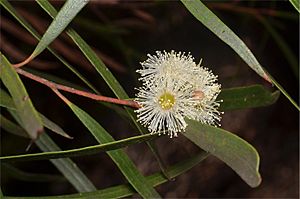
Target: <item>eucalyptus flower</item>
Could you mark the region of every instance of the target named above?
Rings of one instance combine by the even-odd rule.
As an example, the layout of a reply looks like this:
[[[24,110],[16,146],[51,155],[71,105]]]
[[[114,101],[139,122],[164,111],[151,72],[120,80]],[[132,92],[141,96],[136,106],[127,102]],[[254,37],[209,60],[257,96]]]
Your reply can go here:
[[[187,126],[185,119],[185,117],[189,117],[193,114],[195,118],[196,116],[195,108],[189,105],[195,100],[191,96],[191,88],[187,86],[183,86],[179,84],[172,80],[168,80],[164,80],[155,82],[155,83],[143,86],[138,89],[139,91],[136,100],[142,107],[135,111],[138,113],[138,121],[142,124],[148,128],[151,133],[156,133],[163,134],[167,133],[171,137],[177,137],[177,133],[185,130]]]
[[[142,69],[136,71],[141,74],[142,86],[136,90],[140,91],[136,94],[136,102],[142,107],[136,110],[139,123],[148,128],[151,133],[167,134],[171,137],[177,137],[177,133],[184,132],[187,126],[185,118],[196,120],[206,124],[215,125],[219,125],[221,112],[218,111],[219,103],[216,99],[220,91],[221,85],[217,83],[217,76],[212,73],[209,69],[201,66],[201,61],[198,65],[194,62],[194,58],[190,54],[170,52],[171,53],[157,51],[155,55],[148,55],[148,59],[141,63]]]
[[[178,81],[182,80],[185,81],[189,78],[196,69],[196,65],[193,57],[189,53],[187,54],[179,52],[177,53],[173,50],[169,53],[165,52],[156,51],[156,55],[152,55],[148,54],[148,59],[141,63],[142,69],[136,71],[141,74],[140,80],[144,82],[144,84],[150,84],[160,80],[168,78],[171,79],[175,78]]]

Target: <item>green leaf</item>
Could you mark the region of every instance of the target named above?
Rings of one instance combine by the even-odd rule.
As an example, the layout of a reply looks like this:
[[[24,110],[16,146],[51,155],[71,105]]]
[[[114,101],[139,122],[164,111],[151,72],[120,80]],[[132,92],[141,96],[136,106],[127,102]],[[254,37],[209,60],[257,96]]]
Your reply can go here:
[[[33,29],[31,25],[27,23],[27,21],[22,18],[11,5],[7,0],[0,0],[0,4],[19,22],[25,29],[39,41],[40,41],[41,37],[40,36],[35,29]],[[47,49],[57,58],[72,72],[79,78],[90,88],[95,92],[97,93],[97,91],[85,77],[80,74],[77,70],[64,59],[56,53],[48,46]]]
[[[65,177],[74,187],[78,192],[83,192],[94,191],[97,189],[96,188],[92,183],[84,174],[72,160],[68,158],[61,158],[63,159],[51,160],[50,160],[56,167]],[[46,133],[47,132],[43,132],[35,142],[40,149],[45,152],[50,151],[59,151],[61,150],[55,143]],[[17,122],[21,119],[17,116],[14,111],[8,110]],[[9,130],[9,129],[5,127],[3,123],[2,122],[1,127],[7,130]],[[13,128],[17,130],[21,128]],[[21,134],[22,132],[23,131],[19,132]],[[12,133],[16,133],[14,132],[9,132]]]
[[[25,161],[42,160],[49,159],[53,159],[69,157],[74,157],[90,155],[105,151],[109,151],[126,147],[135,144],[141,143],[147,140],[153,139],[158,137],[158,135],[156,134],[147,134],[145,135],[135,136],[128,138],[116,141],[98,145],[91,146],[68,150],[60,151],[55,151],[39,153],[29,154],[20,155],[4,156],[0,157],[0,161],[3,163],[8,162]],[[11,127],[6,124],[3,126],[6,128]],[[1,122],[3,118],[5,119],[4,117],[0,115]]]
[[[287,98],[300,112],[300,109],[296,102],[292,99],[284,89],[272,78],[270,74],[267,73],[259,63],[248,47],[244,43],[232,30],[228,27],[209,9],[199,0],[180,0],[184,5],[195,18],[196,18],[202,23],[225,43],[231,47],[254,71],[266,80],[274,84]]]
[[[59,35],[75,17],[79,12],[89,1],[90,0],[67,0],[59,12],[50,25],[40,41],[33,52],[30,57],[32,59],[41,53],[55,38],[59,36]]]
[[[299,0],[289,0],[290,2],[299,13],[300,13],[300,9]]]
[[[28,136],[25,130],[11,121],[7,119],[7,118],[0,114],[0,120],[1,128],[15,135],[23,137],[28,138]]]
[[[73,137],[70,137],[61,127],[56,124],[40,113],[39,115],[42,120],[44,126],[49,129],[58,134],[69,139],[73,139]]]
[[[2,171],[5,171],[5,175],[12,177],[21,181],[32,182],[44,182],[61,181],[66,181],[64,177],[57,175],[49,174],[35,173],[25,172],[9,164],[5,163],[1,163]]]
[[[3,107],[13,110],[16,110],[14,103],[12,99],[5,91],[0,88],[0,94],[1,98],[0,102],[0,106]]]
[[[128,197],[136,193],[133,188],[129,185],[117,185],[119,186],[110,187],[102,190],[98,190],[94,192],[75,194],[55,196],[51,196],[31,197],[30,198],[39,198],[43,199],[62,198],[71,198],[75,199],[86,198],[121,198]],[[197,165],[202,161],[208,156],[208,153],[202,152],[201,153],[191,158],[182,161],[174,165],[167,169],[167,171],[170,175],[171,178],[174,178],[184,173],[185,173],[192,168]],[[156,173],[146,177],[148,183],[152,185],[153,186],[157,186],[164,183],[168,181],[168,179],[160,172]],[[9,197],[7,197],[10,199],[14,198],[17,199],[21,197]],[[29,197],[22,197],[23,199],[27,198]]]
[[[16,110],[22,124],[24,128],[32,140],[37,139],[39,134],[43,131],[43,127],[42,122],[30,99],[30,98],[20,78],[16,72],[13,67],[8,61],[5,56],[1,54],[1,58],[0,73],[1,79],[6,87],[9,91],[13,99]]]
[[[249,186],[253,187],[257,187],[261,182],[261,177],[258,170],[259,168],[259,156],[256,150],[248,143],[246,141],[231,133],[222,129],[200,123],[192,120],[188,120],[188,126],[185,133],[182,134],[202,149],[210,153],[218,158],[224,162],[236,172]]]
[[[133,163],[122,149],[117,149],[117,150],[106,152],[112,159],[129,182],[137,191],[142,197],[147,198],[160,198],[159,194],[148,184],[144,176],[141,174]],[[70,102],[67,102],[68,105],[72,110],[75,114],[88,129],[99,143],[107,143],[115,141],[111,135],[105,131],[106,130],[89,115],[78,107]]]
[[[218,100],[223,100],[222,104],[221,102],[220,110],[224,111],[231,110],[249,108],[253,108],[257,107],[268,106],[276,102],[281,92],[277,91],[273,92],[273,93],[269,91],[261,85],[250,85],[252,86],[242,87],[238,87],[226,89],[223,89],[219,95],[217,99]]]

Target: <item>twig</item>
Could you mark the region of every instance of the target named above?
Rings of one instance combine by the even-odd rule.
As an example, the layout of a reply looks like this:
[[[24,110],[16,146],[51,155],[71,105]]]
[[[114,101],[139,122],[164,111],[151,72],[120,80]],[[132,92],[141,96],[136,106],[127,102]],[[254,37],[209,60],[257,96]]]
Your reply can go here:
[[[9,42],[4,35],[0,33],[0,37],[2,42],[1,45],[2,48],[4,52],[5,52],[17,60],[23,60],[25,59],[27,55],[26,55],[13,44],[14,43]],[[60,66],[56,63],[58,62],[43,61],[45,60],[35,59],[37,60],[32,60],[28,65],[33,66],[31,67],[43,70],[53,69],[58,67]]]
[[[132,100],[130,100],[118,99],[104,96],[98,95],[91,93],[75,89],[70,87],[55,83],[41,77],[35,75],[31,73],[25,71],[19,68],[16,68],[17,73],[18,73],[26,77],[45,85],[52,89],[54,91],[61,90],[78,95],[82,96],[98,101],[106,102],[123,105],[135,108],[140,108],[140,105],[136,102]]]

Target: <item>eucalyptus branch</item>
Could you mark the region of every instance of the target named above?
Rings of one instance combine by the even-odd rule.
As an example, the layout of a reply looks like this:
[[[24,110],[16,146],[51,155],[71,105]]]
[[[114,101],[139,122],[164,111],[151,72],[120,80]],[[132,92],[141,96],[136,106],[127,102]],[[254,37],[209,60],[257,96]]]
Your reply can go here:
[[[74,89],[74,88],[59,84],[53,82],[41,77],[35,75],[19,68],[16,68],[17,73],[18,73],[26,77],[42,84],[45,85],[53,90],[60,90],[78,95],[82,96],[98,101],[106,102],[111,103],[128,106],[134,108],[139,108],[140,106],[138,103],[132,100],[128,100],[113,98],[99,95],[80,90]]]

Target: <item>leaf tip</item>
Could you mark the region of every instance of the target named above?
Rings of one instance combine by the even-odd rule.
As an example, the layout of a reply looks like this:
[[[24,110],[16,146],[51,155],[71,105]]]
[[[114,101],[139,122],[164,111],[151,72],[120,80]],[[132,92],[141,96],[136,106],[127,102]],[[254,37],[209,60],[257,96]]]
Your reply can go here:
[[[62,135],[66,138],[70,139],[74,139],[74,137],[67,135],[69,134],[67,134]]]
[[[275,91],[271,94],[273,98],[274,102],[276,102],[280,96],[280,92],[281,91],[277,90]]]
[[[256,178],[254,181],[246,183],[252,188],[255,188],[259,186],[262,182],[262,178],[260,174],[258,172]]]

